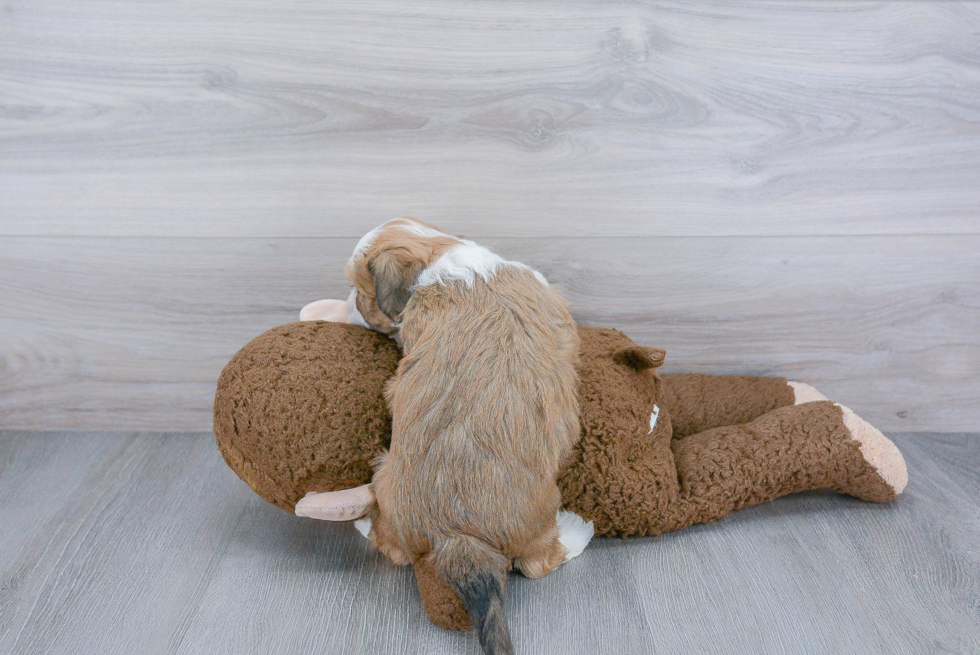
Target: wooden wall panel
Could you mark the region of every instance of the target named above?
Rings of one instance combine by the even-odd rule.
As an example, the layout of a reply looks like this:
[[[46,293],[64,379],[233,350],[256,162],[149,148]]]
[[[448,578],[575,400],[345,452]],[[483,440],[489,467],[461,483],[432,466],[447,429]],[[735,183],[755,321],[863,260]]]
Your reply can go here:
[[[813,382],[887,429],[977,429],[980,200],[980,4],[968,2],[558,2],[424,0],[269,4],[263,0],[73,2],[69,0],[7,0],[0,22],[0,427],[205,429],[214,380],[229,355],[259,331],[291,319],[308,300],[344,292],[338,268],[358,236],[390,216],[412,214],[542,267],[571,299],[581,320],[621,327],[636,338],[669,348],[668,370],[786,374]]]
[[[265,0],[79,3],[69,0],[7,0],[0,15],[0,234],[132,236],[358,236],[384,218],[408,213],[477,236],[628,236],[978,233],[980,200],[979,7],[971,2],[582,2],[373,1],[353,3],[270,3]]]
[[[980,236],[862,237],[488,239],[501,254],[536,265],[570,301],[573,315],[582,322],[617,327],[639,341],[668,349],[665,371],[783,375],[811,383],[887,430],[967,430],[977,426],[976,398],[980,397],[980,287]],[[341,297],[347,293],[341,270],[354,239],[55,238],[5,238],[0,249],[0,427],[83,428],[208,429],[214,383],[223,365],[239,347],[266,328],[295,319],[302,304],[323,297]]]

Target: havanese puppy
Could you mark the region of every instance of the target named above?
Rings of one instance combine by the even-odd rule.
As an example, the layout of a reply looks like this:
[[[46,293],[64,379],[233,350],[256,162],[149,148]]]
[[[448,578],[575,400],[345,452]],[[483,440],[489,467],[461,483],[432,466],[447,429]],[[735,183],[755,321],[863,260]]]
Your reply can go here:
[[[350,320],[399,339],[405,355],[385,392],[394,423],[390,451],[378,461],[371,487],[376,501],[370,511],[370,542],[399,565],[430,556],[437,572],[459,595],[473,620],[486,653],[511,653],[512,646],[502,606],[505,577],[514,564],[528,577],[540,577],[582,551],[592,536],[592,526],[573,514],[560,512],[560,493],[555,481],[562,463],[579,437],[576,363],[578,342],[575,326],[562,301],[541,274],[518,262],[506,261],[488,249],[412,219],[394,219],[362,237],[344,271],[354,288],[348,301]]]

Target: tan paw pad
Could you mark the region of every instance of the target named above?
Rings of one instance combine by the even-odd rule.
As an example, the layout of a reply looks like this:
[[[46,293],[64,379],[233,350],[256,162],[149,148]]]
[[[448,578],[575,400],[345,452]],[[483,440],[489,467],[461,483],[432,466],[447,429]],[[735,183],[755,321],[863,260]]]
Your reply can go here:
[[[908,482],[908,474],[904,459],[898,448],[879,430],[845,406],[835,403],[842,410],[844,422],[854,440],[858,442],[862,454],[866,462],[872,465],[885,482],[893,489],[896,494],[901,494]]]
[[[795,381],[787,381],[787,384],[793,389],[795,396],[794,404],[799,405],[809,402],[829,400],[829,399],[811,385]]]

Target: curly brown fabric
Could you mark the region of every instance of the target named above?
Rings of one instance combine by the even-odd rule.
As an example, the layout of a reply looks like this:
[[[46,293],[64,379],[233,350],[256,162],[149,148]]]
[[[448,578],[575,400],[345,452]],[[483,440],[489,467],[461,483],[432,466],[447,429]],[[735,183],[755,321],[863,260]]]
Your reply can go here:
[[[384,385],[396,369],[401,354],[396,344],[381,334],[347,324],[323,322],[301,322],[276,327],[255,338],[234,356],[219,377],[214,405],[214,431],[217,444],[228,465],[264,499],[291,513],[296,502],[308,491],[333,491],[369,483],[372,475],[371,461],[390,443],[391,421],[383,396]]]
[[[468,631],[473,629],[473,623],[463,603],[445,581],[437,574],[432,561],[430,557],[423,557],[416,561],[414,566],[418,588],[427,614],[433,622],[445,629],[461,631]]]
[[[722,376],[695,374],[664,375],[665,387],[663,402],[671,411],[674,438],[680,438],[717,427],[746,423],[776,408],[794,404],[795,394],[784,378],[777,377]],[[710,397],[711,403],[703,402]]]

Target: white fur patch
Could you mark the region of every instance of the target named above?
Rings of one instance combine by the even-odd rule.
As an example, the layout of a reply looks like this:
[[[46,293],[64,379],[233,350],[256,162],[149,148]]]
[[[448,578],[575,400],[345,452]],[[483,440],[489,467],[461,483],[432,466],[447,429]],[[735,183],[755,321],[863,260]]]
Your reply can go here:
[[[393,229],[402,229],[418,236],[431,237],[441,237],[456,238],[439,230],[422,225],[410,219],[401,219],[406,221],[406,223],[389,226]]]
[[[383,225],[373,229],[360,238],[352,254],[352,259],[364,253],[370,247],[374,240],[380,233],[385,225]]]
[[[477,276],[488,282],[502,266],[512,266],[520,268],[529,268],[521,263],[504,259],[487,248],[469,240],[461,240],[460,244],[449,249],[421,273],[414,286],[423,287],[438,284],[444,285],[453,281],[462,281],[471,288]],[[536,277],[547,285],[543,277],[536,273]]]
[[[444,285],[452,281],[464,281],[468,288],[472,286],[477,276],[481,277],[486,281],[493,277],[500,266],[504,264],[505,260],[488,249],[471,241],[464,240],[460,245],[453,246],[444,253],[433,263],[422,272],[416,282],[415,286],[422,287],[438,284]]]
[[[559,511],[556,518],[559,529],[559,540],[568,551],[564,563],[581,554],[594,535],[594,526],[592,521],[586,522],[577,514],[565,511]]]
[[[365,322],[356,305],[356,289],[352,289],[347,299],[348,321],[351,324],[361,326],[370,329],[374,329]]]
[[[368,539],[372,524],[370,517],[367,517],[356,520],[354,524],[355,529],[364,537]]]
[[[452,237],[441,231],[422,225],[411,219],[405,218],[400,218],[396,219],[392,219],[373,229],[363,236],[358,242],[352,255],[352,259],[364,254],[370,247],[379,234],[384,230],[391,229],[400,229],[419,236],[432,237]],[[403,221],[402,223],[391,224],[394,220]]]
[[[458,240],[459,244],[451,247],[420,274],[413,287],[423,287],[438,284],[444,285],[453,281],[462,281],[471,288],[477,276],[488,282],[502,265],[530,269],[538,281],[546,287],[550,286],[546,278],[539,272],[519,262],[506,260],[494,253],[489,249],[470,240],[456,238],[441,231],[421,224],[409,218],[400,218],[389,221],[365,234],[358,242],[351,257],[352,261],[363,255],[382,231],[392,229],[398,229],[421,237],[443,237]],[[355,318],[356,307],[349,298],[348,303],[351,323],[364,325],[362,317],[359,323]]]
[[[657,423],[660,411],[660,407],[655,404],[650,419],[650,429],[648,432],[648,434],[652,433]]]

